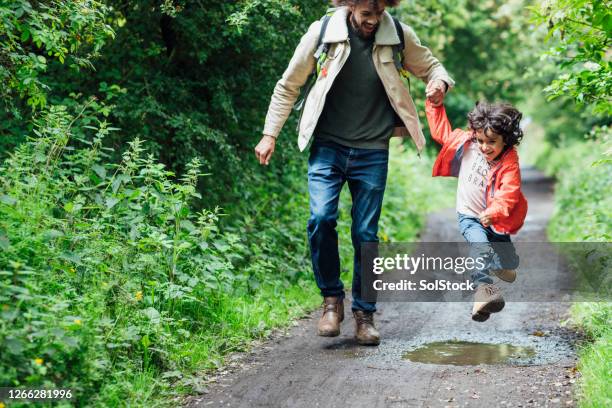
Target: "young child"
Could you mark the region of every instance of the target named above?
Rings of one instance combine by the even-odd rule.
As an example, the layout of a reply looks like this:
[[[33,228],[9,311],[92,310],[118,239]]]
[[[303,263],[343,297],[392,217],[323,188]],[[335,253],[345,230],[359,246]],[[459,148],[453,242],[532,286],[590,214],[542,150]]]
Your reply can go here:
[[[457,200],[457,211],[460,231],[470,246],[470,257],[484,257],[487,267],[473,271],[472,278],[476,290],[472,312],[472,319],[481,322],[487,320],[491,314],[502,310],[505,304],[499,289],[492,283],[491,274],[511,283],[516,277],[515,269],[518,265],[518,259],[509,234],[514,234],[522,227],[527,211],[527,202],[521,191],[521,180],[518,155],[516,148],[523,136],[520,126],[522,115],[517,109],[508,104],[498,104],[478,103],[468,115],[469,127],[467,131],[459,129],[452,130],[443,105],[436,106],[428,99],[426,105],[427,118],[433,139],[443,146],[433,166],[433,176],[447,176],[458,177]]]

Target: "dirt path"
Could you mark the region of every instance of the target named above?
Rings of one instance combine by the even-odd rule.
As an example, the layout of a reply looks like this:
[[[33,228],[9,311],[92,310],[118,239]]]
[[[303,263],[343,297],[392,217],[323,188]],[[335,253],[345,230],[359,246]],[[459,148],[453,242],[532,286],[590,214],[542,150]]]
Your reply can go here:
[[[559,321],[564,319],[569,303],[544,303],[508,302],[503,312],[495,315],[487,323],[475,323],[470,318],[471,303],[379,303],[376,318],[383,340],[378,348],[360,347],[353,340],[354,329],[352,316],[348,315],[342,326],[342,334],[335,338],[322,338],[315,335],[319,311],[304,319],[285,336],[279,336],[258,347],[248,355],[235,357],[235,367],[218,376],[205,394],[192,398],[187,405],[191,407],[226,406],[237,407],[478,407],[561,407],[574,406],[572,388],[576,359],[572,346],[572,333],[559,327]],[[424,343],[454,339],[476,342],[501,343],[533,347],[538,355],[522,365],[498,365],[458,366],[414,363],[403,359],[402,354]],[[529,218],[515,242],[546,242],[545,228],[552,211],[552,183],[532,169],[523,172],[526,194],[530,205]],[[454,211],[450,210],[431,215],[422,240],[430,242],[463,241],[457,230]]]

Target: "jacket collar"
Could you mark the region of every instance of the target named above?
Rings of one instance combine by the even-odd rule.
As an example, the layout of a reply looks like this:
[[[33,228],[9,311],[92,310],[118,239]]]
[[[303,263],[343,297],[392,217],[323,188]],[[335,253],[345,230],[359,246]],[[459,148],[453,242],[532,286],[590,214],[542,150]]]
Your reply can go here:
[[[344,42],[348,40],[348,34],[347,19],[349,12],[348,7],[345,6],[337,8],[330,18],[322,43],[331,43]],[[395,45],[400,43],[394,21],[388,11],[384,11],[379,27],[375,35],[375,43],[378,45]]]

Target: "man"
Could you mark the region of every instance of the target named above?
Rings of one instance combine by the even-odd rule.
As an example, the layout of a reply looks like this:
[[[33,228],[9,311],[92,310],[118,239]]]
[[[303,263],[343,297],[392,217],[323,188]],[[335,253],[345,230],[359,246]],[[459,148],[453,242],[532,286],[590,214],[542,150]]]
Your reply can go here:
[[[377,232],[387,174],[389,138],[393,135],[411,137],[420,153],[425,143],[415,107],[407,87],[403,84],[395,62],[394,51],[401,42],[395,22],[385,8],[396,6],[400,0],[333,1],[337,8],[329,18],[321,43],[329,45],[327,56],[305,101],[299,125],[298,146],[302,152],[313,139],[308,165],[308,180],[311,216],[307,228],[315,279],[323,297],[323,313],[318,325],[318,334],[322,336],[338,336],[344,315],[344,288],[341,280],[336,225],[339,198],[342,187],[347,181],[352,197],[352,242],[354,249],[354,268],[352,288],[352,309],[356,324],[356,339],[360,345],[379,345],[380,336],[374,325],[375,302],[365,302],[361,295],[361,242],[378,242]],[[303,86],[317,65],[316,55],[323,21],[315,21],[302,38],[286,70],[274,89],[267,115],[262,138],[255,150],[259,163],[268,165],[274,151],[276,140]],[[445,93],[454,83],[438,60],[422,45],[411,27],[401,24],[404,40],[402,66],[415,76],[427,82],[427,96],[436,106],[442,103]]]

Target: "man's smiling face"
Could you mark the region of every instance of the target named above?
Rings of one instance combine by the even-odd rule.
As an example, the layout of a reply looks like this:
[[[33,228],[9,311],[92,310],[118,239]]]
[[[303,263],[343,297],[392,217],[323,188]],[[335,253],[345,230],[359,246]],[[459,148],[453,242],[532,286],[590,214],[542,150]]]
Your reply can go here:
[[[351,23],[361,38],[372,38],[375,34],[378,28],[384,12],[386,4],[383,0],[380,0],[374,4],[369,1],[362,1],[349,8],[351,13],[350,18]]]

